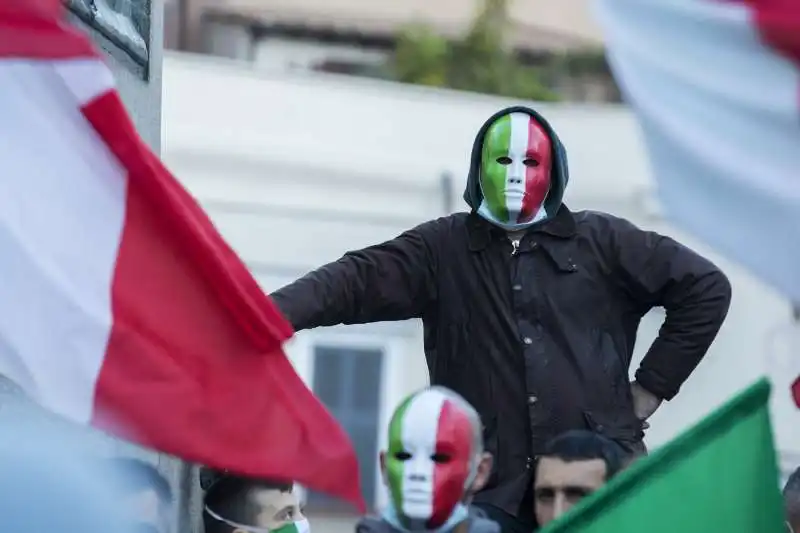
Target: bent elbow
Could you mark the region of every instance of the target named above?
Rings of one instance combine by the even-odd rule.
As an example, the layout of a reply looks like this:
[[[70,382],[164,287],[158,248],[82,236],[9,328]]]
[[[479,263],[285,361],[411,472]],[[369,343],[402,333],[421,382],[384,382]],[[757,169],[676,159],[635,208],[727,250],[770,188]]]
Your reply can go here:
[[[709,293],[720,312],[721,320],[724,320],[730,306],[732,298],[732,286],[729,279],[725,273],[718,269],[710,275],[709,286]]]

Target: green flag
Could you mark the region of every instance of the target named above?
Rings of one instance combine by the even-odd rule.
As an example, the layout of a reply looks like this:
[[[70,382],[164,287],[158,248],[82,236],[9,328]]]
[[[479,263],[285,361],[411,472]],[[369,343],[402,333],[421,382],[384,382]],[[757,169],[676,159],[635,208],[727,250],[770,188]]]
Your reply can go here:
[[[668,444],[635,463],[566,515],[541,531],[551,533],[785,533],[785,528],[777,465],[768,409],[770,386],[766,380],[761,380]]]

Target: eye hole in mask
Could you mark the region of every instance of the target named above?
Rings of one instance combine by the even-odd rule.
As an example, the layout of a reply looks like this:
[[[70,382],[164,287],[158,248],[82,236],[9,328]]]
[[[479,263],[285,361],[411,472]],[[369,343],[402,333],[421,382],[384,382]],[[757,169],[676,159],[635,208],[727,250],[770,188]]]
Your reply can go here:
[[[411,459],[412,455],[409,453],[405,451],[399,451],[394,454],[395,459],[399,460],[400,461],[406,461]]]

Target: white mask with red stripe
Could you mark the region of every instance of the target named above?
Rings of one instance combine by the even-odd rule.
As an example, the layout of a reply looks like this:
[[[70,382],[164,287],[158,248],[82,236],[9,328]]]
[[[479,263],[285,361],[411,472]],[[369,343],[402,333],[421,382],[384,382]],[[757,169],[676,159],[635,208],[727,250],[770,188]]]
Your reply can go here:
[[[411,396],[402,403],[395,412],[390,423],[388,449],[385,456],[386,478],[391,498],[391,504],[383,516],[396,527],[409,531],[421,531],[444,530],[448,524],[455,524],[466,518],[466,508],[462,503],[476,475],[479,453],[475,448],[475,429],[467,411],[443,389],[431,388]]]
[[[483,198],[476,212],[490,222],[507,230],[521,230],[545,219],[552,214],[545,211],[544,204],[551,186],[552,152],[552,143],[545,129],[530,114],[515,112],[500,117],[487,128],[483,141],[480,166],[480,185]]]

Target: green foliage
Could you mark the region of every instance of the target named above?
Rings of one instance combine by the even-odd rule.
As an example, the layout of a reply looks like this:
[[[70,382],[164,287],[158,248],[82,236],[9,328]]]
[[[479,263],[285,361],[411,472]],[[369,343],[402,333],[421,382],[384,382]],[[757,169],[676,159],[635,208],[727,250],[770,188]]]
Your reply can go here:
[[[469,31],[463,38],[451,41],[437,34],[425,25],[416,24],[408,27],[400,34],[391,66],[395,79],[403,82],[442,87],[541,101],[551,101],[559,99],[542,81],[541,75],[536,69],[521,65],[504,41],[504,34],[508,26],[507,0],[485,0],[482,9],[474,21]]]
[[[396,78],[400,81],[432,86],[445,86],[447,82],[446,77],[449,49],[449,44],[446,39],[430,30],[426,25],[411,25],[400,35],[396,45],[393,63],[393,71]]]

